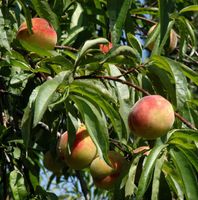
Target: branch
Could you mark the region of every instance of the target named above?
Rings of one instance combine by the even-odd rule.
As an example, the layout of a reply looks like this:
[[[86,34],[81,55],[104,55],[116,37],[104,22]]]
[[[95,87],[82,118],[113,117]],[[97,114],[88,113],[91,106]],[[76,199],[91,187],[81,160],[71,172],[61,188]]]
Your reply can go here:
[[[197,130],[195,126],[188,121],[178,113],[176,112],[175,111],[175,116],[181,121],[185,124],[190,128],[194,130]]]
[[[76,170],[76,175],[80,182],[81,187],[83,194],[85,198],[85,200],[90,200],[90,199],[87,187],[86,185],[87,185],[83,178],[82,173],[81,175],[80,171]]]
[[[93,79],[110,80],[122,83],[134,88],[136,90],[140,92],[145,95],[152,95],[149,92],[138,86],[128,81],[123,80],[116,77],[108,76],[101,76],[97,75],[99,76],[80,76],[73,78],[76,79]],[[175,112],[175,116],[181,121],[185,124],[190,128],[196,130],[197,130],[195,126],[179,114],[180,113]]]
[[[131,15],[131,17],[138,19],[143,20],[151,24],[155,24],[156,22],[147,18],[140,16],[135,15]]]
[[[65,49],[74,51],[78,51],[78,49],[68,46],[61,46],[57,45],[56,44],[55,49]]]
[[[145,64],[140,64],[142,65],[139,65],[130,69],[125,72],[123,72],[123,74],[116,76],[115,77],[115,78],[119,78],[123,76],[125,76],[131,73],[132,73],[140,68],[145,66]]]
[[[123,80],[116,77],[108,76],[101,76],[97,75],[99,76],[81,76],[73,78],[75,79],[99,79],[103,80],[107,79],[105,80],[110,80],[122,83],[123,84],[125,84],[136,89],[138,91],[144,94],[145,95],[150,95],[150,93],[142,88],[128,81]]]

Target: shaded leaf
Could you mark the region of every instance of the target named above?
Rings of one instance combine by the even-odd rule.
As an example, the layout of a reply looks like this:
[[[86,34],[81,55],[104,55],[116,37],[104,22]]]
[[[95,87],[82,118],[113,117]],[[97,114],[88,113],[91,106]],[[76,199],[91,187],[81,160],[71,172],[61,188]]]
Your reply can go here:
[[[68,71],[62,71],[62,72],[57,75],[56,75],[54,79],[48,80],[40,86],[37,97],[35,101],[34,117],[33,122],[33,126],[35,127],[41,119],[46,110],[48,106],[51,102],[51,100],[56,91],[59,86],[65,79],[69,79],[69,77],[71,73]]]
[[[163,149],[166,148],[167,145],[162,144],[160,145],[156,145],[150,152],[147,158],[143,167],[143,170],[139,181],[138,188],[136,196],[137,200],[141,200],[143,197],[150,183],[152,175],[154,168],[154,167],[159,156]]]
[[[32,3],[36,11],[39,15],[39,16],[48,20],[52,25],[55,29],[56,30],[58,29],[59,25],[58,17],[56,15],[52,10],[50,6],[47,1],[43,0],[32,0]]]
[[[185,196],[187,200],[193,200],[197,199],[198,195],[198,191],[197,188],[198,182],[196,176],[196,174],[192,167],[191,163],[187,160],[185,155],[183,155],[183,153],[174,149],[170,149],[170,153],[171,157],[172,158],[175,165],[182,179],[183,183]]]

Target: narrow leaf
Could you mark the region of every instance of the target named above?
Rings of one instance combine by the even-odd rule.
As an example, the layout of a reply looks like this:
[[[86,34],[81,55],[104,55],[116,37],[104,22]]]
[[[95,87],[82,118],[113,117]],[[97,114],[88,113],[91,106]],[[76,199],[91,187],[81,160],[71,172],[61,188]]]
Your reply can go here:
[[[195,172],[192,167],[191,163],[187,160],[185,155],[181,152],[174,149],[170,149],[170,154],[177,169],[182,179],[184,187],[184,191],[186,199],[189,200],[196,200],[198,196],[198,192],[197,187],[198,183],[197,178]]]
[[[132,2],[132,0],[122,0],[124,1],[116,0],[109,0],[107,6],[108,11],[110,20],[110,25],[112,41],[114,45],[119,43],[123,28],[126,18],[128,11],[131,6]]]
[[[80,61],[81,57],[85,55],[87,51],[88,50],[93,47],[100,44],[104,44],[108,43],[108,40],[104,38],[96,38],[98,39],[89,40],[85,42],[83,46],[80,50],[77,57],[75,62],[75,66],[77,66]]]
[[[198,11],[198,5],[193,5],[186,7],[179,11],[181,12],[178,13],[182,14],[181,13],[192,11],[196,11],[194,12]]]
[[[48,80],[41,85],[39,89],[37,97],[35,101],[34,117],[33,122],[33,126],[35,127],[41,119],[51,101],[52,98],[60,84],[66,79],[67,79],[66,83],[68,83],[70,81],[69,77],[71,73],[69,72],[71,71],[63,71],[56,75],[54,79]]]
[[[70,87],[70,93],[77,93],[82,96],[85,97],[89,98],[98,105],[109,118],[110,119],[115,130],[119,139],[121,140],[123,136],[122,129],[122,123],[123,123],[119,114],[115,106],[115,102],[107,91],[103,88],[95,84],[96,85],[91,85],[90,82],[80,81],[75,81]]]
[[[96,145],[98,150],[98,154],[102,157],[104,156],[105,160],[108,160],[107,155],[107,153],[109,149],[108,132],[106,122],[104,118],[99,110],[99,109],[86,99],[82,97],[75,95],[70,95],[70,97],[76,104],[83,119],[89,133],[91,137]]]
[[[15,200],[22,200],[26,199],[26,198],[28,194],[27,189],[26,190],[24,179],[21,173],[17,170],[13,170],[10,174],[9,179],[10,185],[14,199]]]
[[[44,18],[48,20],[52,25],[55,29],[56,30],[58,29],[59,25],[58,17],[57,16],[52,10],[50,6],[47,1],[43,0],[32,0],[32,3],[36,11],[39,15],[39,16]]]
[[[164,153],[161,157],[157,159],[155,166],[153,181],[152,186],[152,193],[151,200],[157,200],[159,199],[159,195],[160,179],[161,173],[165,158],[166,158],[166,154]]]
[[[146,191],[150,183],[151,179],[151,178],[156,161],[162,151],[167,145],[162,144],[154,147],[149,154],[143,167],[143,170],[139,181],[137,194],[136,195],[137,200],[141,200],[143,198]]]

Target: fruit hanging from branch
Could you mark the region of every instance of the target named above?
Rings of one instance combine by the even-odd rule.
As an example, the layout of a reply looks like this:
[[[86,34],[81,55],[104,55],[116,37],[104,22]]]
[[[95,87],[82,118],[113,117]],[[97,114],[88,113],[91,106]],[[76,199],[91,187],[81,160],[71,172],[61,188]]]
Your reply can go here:
[[[133,134],[148,139],[155,139],[165,134],[169,131],[173,124],[175,119],[174,111],[171,103],[163,97],[159,95],[149,95],[151,96],[146,96],[137,101],[133,106],[129,114],[128,119],[128,123],[129,127]]]
[[[168,40],[170,42],[167,44],[168,48],[167,51],[170,53],[174,51],[176,49],[178,41],[177,37],[177,33],[172,29],[171,29]],[[157,26],[157,24],[154,25],[150,28],[148,32],[148,36],[154,31]],[[150,43],[147,47],[150,51],[152,51],[154,47],[154,41]]]
[[[23,47],[29,50],[33,51],[38,48],[40,49],[47,50],[53,50],[57,42],[57,34],[55,30],[52,26],[46,19],[42,18],[32,18],[31,23],[32,21],[32,33],[29,32],[26,21],[25,23],[24,21],[19,28],[16,38],[19,40]]]
[[[107,44],[100,44],[99,47],[102,53],[106,54],[107,53],[108,53],[113,46],[114,45],[110,42]]]
[[[58,159],[58,157],[54,157],[54,154],[53,156],[51,151],[47,151],[44,155],[43,163],[46,168],[51,171],[56,175],[59,176],[62,174],[63,164],[61,161],[61,160]]]
[[[89,165],[95,157],[97,153],[97,149],[96,146],[89,135],[84,125],[83,125],[81,126],[80,126],[76,133],[76,136],[74,141],[71,147],[71,149],[69,149],[68,142],[68,137],[70,137],[68,133],[68,132],[63,133],[60,138],[57,146],[57,150],[60,158],[64,161],[66,162],[66,163],[70,168],[78,170],[88,167]]]
[[[92,162],[90,166],[90,172],[92,176],[93,180],[95,184],[98,188],[107,189],[105,190],[111,189],[114,185],[118,181],[120,176],[127,165],[128,164],[124,157],[119,153],[115,151],[110,151],[109,150],[108,155],[111,165],[109,165],[101,158],[99,156],[95,158]]]

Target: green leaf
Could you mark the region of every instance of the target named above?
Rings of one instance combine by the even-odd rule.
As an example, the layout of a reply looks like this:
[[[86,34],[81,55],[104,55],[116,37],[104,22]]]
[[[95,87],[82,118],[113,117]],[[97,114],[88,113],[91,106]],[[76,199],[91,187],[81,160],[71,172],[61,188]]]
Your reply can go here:
[[[152,174],[157,160],[160,155],[160,154],[164,148],[166,148],[167,145],[162,144],[160,145],[156,145],[150,152],[147,158],[143,167],[143,170],[139,181],[138,188],[137,192],[136,197],[137,200],[141,200],[143,198],[146,191],[150,183]]]
[[[29,33],[32,33],[32,24],[31,20],[32,16],[31,15],[30,10],[27,3],[25,3],[21,0],[17,0],[20,4],[21,5],[25,15],[27,26]]]
[[[78,93],[78,95],[83,95],[81,96],[89,98],[100,107],[109,118],[110,119],[118,137],[121,140],[123,137],[122,124],[123,123],[119,114],[116,108],[115,102],[113,98],[111,97],[109,92],[101,86],[97,85],[97,81],[94,85],[91,85],[90,81],[76,81],[72,83],[70,87],[70,93]]]
[[[143,7],[135,9],[133,9],[129,12],[132,14],[147,14],[156,15],[159,11],[160,10],[156,7],[152,7],[151,6],[147,7]]]
[[[6,24],[1,8],[0,10],[0,47],[4,47],[6,50],[10,51],[11,49],[10,50],[10,45],[9,43],[7,34],[5,30],[5,22]]]
[[[36,45],[31,44],[28,42],[24,40],[20,40],[21,45],[28,51],[37,53],[39,55],[42,57],[46,57],[45,56],[49,57],[56,56],[58,53],[56,51],[52,50],[47,50],[43,48],[38,47],[38,45],[34,44]]]
[[[198,161],[197,148],[195,152],[195,150],[190,150],[182,148],[178,146],[177,147],[188,159],[190,163],[191,161],[192,166],[193,165],[197,172],[198,172]]]
[[[124,126],[126,131],[125,135],[127,136],[123,137],[127,140],[128,140],[130,132],[128,126],[128,117],[129,111],[131,108],[131,103],[129,104],[127,100],[130,98],[130,91],[128,86],[118,82],[114,82],[112,81],[111,83],[113,87],[114,89],[115,87],[115,92],[117,95],[116,99],[117,97],[119,104],[119,112],[123,120],[123,126]],[[108,67],[109,65],[108,71],[109,69],[109,75],[112,76],[120,76],[121,74],[121,73],[117,67],[115,65],[109,64]],[[125,78],[123,76],[119,78],[125,81]],[[124,136],[124,133],[123,134]]]
[[[15,169],[17,170],[14,170],[10,173],[9,178],[10,187],[14,198],[14,200],[22,200],[26,199],[26,198],[28,194],[28,192],[25,186],[25,182],[23,176],[19,171],[19,170]]]
[[[47,108],[50,103],[50,101],[52,98],[52,97],[56,91],[59,85],[59,82],[55,81],[57,80],[52,79],[47,81],[43,84],[40,86],[37,97],[35,103],[34,118],[33,122],[33,126],[35,127],[41,119]]]
[[[160,27],[158,23],[155,29],[154,27],[154,30],[150,33],[149,34],[145,41],[144,47],[148,47],[148,49],[150,44],[150,48],[151,50],[154,43],[154,46],[152,51],[157,51],[159,44],[159,37]]]
[[[59,86],[65,79],[69,79],[71,72],[67,71],[63,71],[56,75],[54,79],[48,80],[41,85],[39,89],[37,97],[35,101],[34,117],[33,122],[33,126],[35,127],[41,119],[46,110],[48,106],[51,102],[51,100],[56,91]],[[68,84],[68,80],[67,81]]]
[[[64,71],[73,69],[74,67],[73,63],[68,59],[63,56],[59,55],[55,56],[54,56],[50,58],[44,59],[41,61],[41,65],[43,64],[50,65],[50,67],[52,67],[51,64],[53,64],[61,66],[61,71]]]
[[[197,12],[195,11],[198,11],[198,5],[193,5],[186,7],[179,11],[180,14],[186,12],[193,11]]]
[[[131,166],[129,170],[126,183],[125,188],[125,197],[133,195],[135,191],[136,186],[135,183],[135,177],[138,170],[138,164],[142,155],[140,154],[136,156],[132,162]]]
[[[142,46],[140,42],[133,34],[129,33],[127,33],[127,38],[131,47],[134,49],[136,49],[140,56],[141,58],[142,54]]]
[[[107,128],[106,121],[101,113],[100,109],[91,103],[91,102],[84,98],[76,95],[70,95],[70,97],[75,103],[76,104],[83,119],[87,129],[90,135],[97,147],[99,156],[102,157],[104,157],[105,160],[108,160],[107,151],[108,153],[109,147],[108,132]]]
[[[160,45],[164,37],[165,36],[169,21],[169,13],[168,13],[169,11],[171,0],[158,0],[159,6],[160,24]]]
[[[81,26],[79,27],[75,27],[69,30],[68,34],[66,36],[64,40],[64,34],[63,37],[62,35],[63,39],[62,45],[71,45],[75,40],[75,39],[78,35],[80,33],[83,31],[87,30],[85,29],[87,28]]]
[[[170,154],[177,169],[182,179],[183,183],[185,196],[187,200],[196,200],[198,196],[198,192],[197,187],[198,183],[195,171],[193,169],[191,163],[187,160],[185,155],[181,152],[174,149],[170,149]]]
[[[50,6],[46,0],[33,0],[31,1],[34,7],[34,8],[39,15],[41,17],[46,19],[51,23],[55,30],[58,30],[59,24],[58,18],[57,16],[52,10]]]
[[[82,26],[83,14],[84,9],[83,8],[80,3],[77,2],[75,6],[75,9],[71,17],[70,28],[71,29],[75,28],[80,27]]]
[[[110,26],[111,32],[112,42],[114,45],[119,43],[123,28],[126,18],[128,11],[131,6],[132,2],[132,0],[122,0],[124,1],[116,0],[108,0],[107,3],[107,7],[109,15],[110,21]]]
[[[78,55],[75,62],[75,66],[79,66],[78,65],[82,56],[84,56],[89,49],[96,46],[97,45],[101,44],[105,44],[108,43],[108,40],[104,38],[96,38],[98,39],[88,40],[86,41],[78,53]]]
[[[170,141],[175,138],[179,138],[188,140],[189,142],[190,140],[193,141],[198,142],[198,131],[189,129],[177,129],[175,130],[174,130],[170,138],[169,137],[169,141]]]
[[[34,108],[33,108],[35,100],[38,94],[39,88],[41,86],[39,86],[37,87],[33,90],[31,95],[30,96],[28,104],[26,108],[25,109],[22,119],[21,126],[22,136],[24,143],[25,147],[27,148],[30,142],[31,136],[32,125],[33,119]]]
[[[23,70],[31,71],[31,69],[30,65],[26,63],[15,59],[11,59],[10,62],[11,65],[15,67],[19,67]]]
[[[106,55],[104,59],[105,60],[103,60],[99,63],[102,64],[113,58],[116,58],[114,57],[118,56],[122,55],[132,59],[137,58],[138,58],[139,60],[140,56],[137,50],[129,46],[121,45],[123,46],[117,46],[112,48]]]
[[[177,196],[177,197],[179,200],[183,200],[184,198],[183,188],[182,183],[181,177],[178,175],[178,171],[176,171],[174,170],[172,165],[169,161],[165,161],[163,165],[163,168],[162,169],[165,176],[167,182],[169,186],[174,192]]]
[[[12,85],[18,84],[21,83],[25,83],[29,78],[34,76],[34,74],[24,73],[21,73],[17,74],[11,78],[10,83]]]
[[[153,178],[152,189],[152,193],[151,200],[157,200],[159,199],[159,195],[160,179],[161,173],[164,162],[164,161],[166,158],[166,154],[164,153],[161,157],[157,159],[155,166],[154,174]]]
[[[198,86],[198,73],[190,68],[190,67],[187,66],[182,63],[174,61],[176,62],[174,63],[176,63],[178,67],[180,67],[181,70],[186,77],[187,77],[194,83]]]
[[[168,81],[173,82],[174,80],[175,87],[175,91],[176,104],[178,109],[182,108],[187,100],[189,99],[188,86],[186,78],[180,69],[181,68],[178,68],[177,62],[174,61],[168,58],[160,56],[154,56],[153,55],[152,60],[156,66],[168,72],[167,75],[169,74],[171,75],[171,79]],[[166,85],[166,82],[164,82],[164,85]],[[175,99],[173,99],[173,101],[174,103]]]

